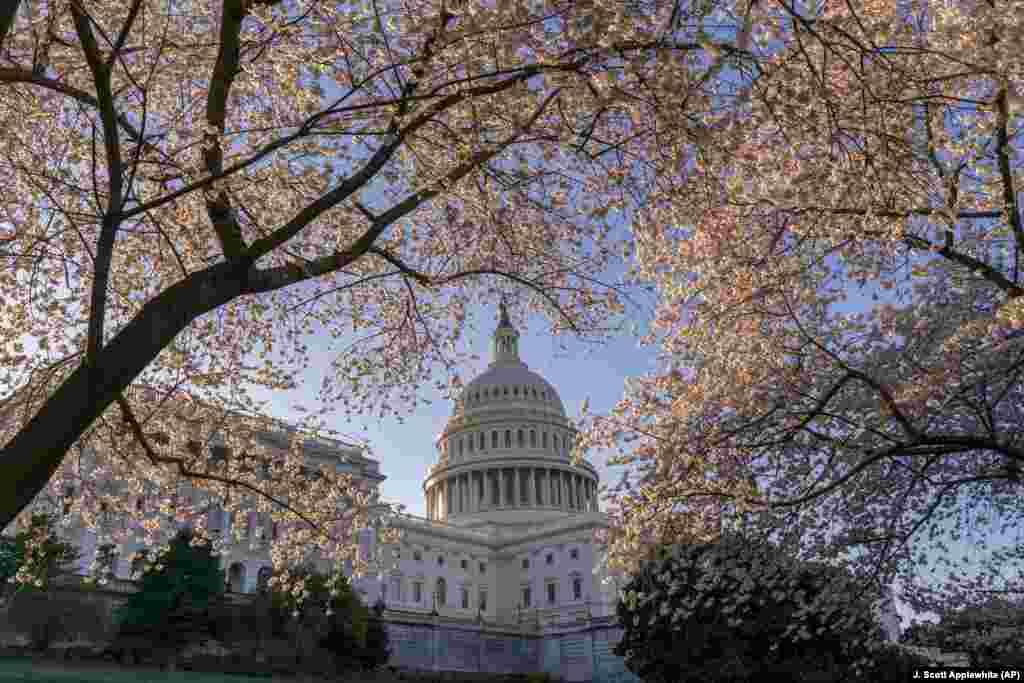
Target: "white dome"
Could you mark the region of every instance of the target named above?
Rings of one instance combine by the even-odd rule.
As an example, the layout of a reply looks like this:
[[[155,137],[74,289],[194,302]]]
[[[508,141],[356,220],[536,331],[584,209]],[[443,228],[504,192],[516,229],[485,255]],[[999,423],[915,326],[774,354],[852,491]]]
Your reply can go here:
[[[596,509],[597,472],[589,463],[575,464],[569,460],[576,435],[556,389],[518,358],[518,333],[510,323],[504,304],[500,307],[501,317],[492,339],[492,361],[486,370],[465,387],[456,401],[452,415],[436,443],[440,458],[431,468],[424,484],[429,518],[460,524],[493,523],[519,525],[540,523]]]
[[[517,402],[529,404],[530,408],[547,412],[555,412],[561,416],[565,415],[564,407],[560,398],[553,386],[542,377],[529,369],[524,363],[499,362],[493,364],[484,372],[469,383],[463,391],[458,401],[456,411],[462,410],[466,414],[473,414],[480,410],[497,408]]]

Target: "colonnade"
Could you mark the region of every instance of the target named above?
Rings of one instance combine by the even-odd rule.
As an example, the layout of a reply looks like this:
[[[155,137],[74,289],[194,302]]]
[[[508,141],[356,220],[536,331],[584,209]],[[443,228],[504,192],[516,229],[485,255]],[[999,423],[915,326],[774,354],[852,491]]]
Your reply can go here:
[[[427,491],[427,514],[430,519],[445,519],[450,514],[469,513],[500,508],[533,508],[544,507],[576,512],[598,511],[596,481],[588,476],[559,468],[518,466],[481,468],[458,474],[438,482]]]

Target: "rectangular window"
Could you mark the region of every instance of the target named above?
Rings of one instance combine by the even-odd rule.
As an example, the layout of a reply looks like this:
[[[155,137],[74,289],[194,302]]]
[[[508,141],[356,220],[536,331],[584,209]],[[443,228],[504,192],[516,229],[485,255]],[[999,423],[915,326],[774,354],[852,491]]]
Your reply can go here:
[[[482,575],[486,573],[486,564],[482,562],[480,563],[479,564],[479,571]]]
[[[469,608],[469,589],[463,587],[462,592],[462,602],[461,606],[464,610]]]
[[[401,602],[403,598],[401,588],[401,579],[398,577],[393,577],[391,580],[391,592],[392,600],[399,602]]]
[[[574,600],[580,600],[582,597],[582,580],[578,577],[573,579],[573,594]]]
[[[460,566],[462,570],[466,570],[468,567],[468,562],[465,558],[460,561]]]
[[[525,608],[529,608],[531,605],[531,590],[529,586],[522,588],[522,606]]]
[[[575,549],[570,550],[570,558],[574,560],[578,559],[578,549],[573,548]]]
[[[380,589],[380,597],[382,601],[386,601],[388,592],[387,589],[387,582],[382,582]]]
[[[556,603],[557,593],[557,584],[553,582],[547,584],[547,596],[548,604],[552,605]]]
[[[480,611],[486,611],[487,607],[487,591],[482,589],[479,593],[479,601],[478,603]]]
[[[549,566],[553,564],[553,554],[549,552],[546,556],[546,562]]]
[[[522,562],[522,569],[529,569],[529,559],[523,559]]]
[[[422,602],[422,582],[413,582],[413,602],[418,604]]]

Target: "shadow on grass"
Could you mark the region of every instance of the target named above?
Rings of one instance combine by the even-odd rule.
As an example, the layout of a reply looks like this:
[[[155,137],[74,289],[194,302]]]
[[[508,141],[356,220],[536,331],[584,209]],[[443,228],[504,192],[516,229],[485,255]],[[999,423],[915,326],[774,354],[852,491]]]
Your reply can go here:
[[[296,683],[307,681],[321,683],[345,680],[343,678],[319,677],[302,674],[289,675],[279,674],[258,674],[250,675],[185,671],[166,672],[152,666],[128,666],[102,661],[90,662],[86,661],[64,662],[47,659],[28,657],[0,657],[0,679],[3,683],[21,681],[37,683]]]

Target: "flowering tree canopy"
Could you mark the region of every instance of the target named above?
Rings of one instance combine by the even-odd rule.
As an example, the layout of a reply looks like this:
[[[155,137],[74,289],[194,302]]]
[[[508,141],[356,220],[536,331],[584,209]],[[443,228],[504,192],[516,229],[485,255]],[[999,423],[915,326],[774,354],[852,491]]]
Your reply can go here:
[[[703,87],[721,64],[721,51],[743,54],[701,29],[708,12],[679,3],[610,4],[572,1],[335,0],[15,0],[0,7],[0,173],[6,179],[0,209],[0,416],[0,526],[6,526],[48,485],[57,498],[79,455],[88,452],[97,465],[77,506],[88,521],[106,504],[109,512],[137,518],[129,500],[156,484],[164,511],[171,515],[169,487],[182,478],[236,504],[251,494],[313,529],[324,548],[349,548],[352,519],[336,520],[339,500],[360,501],[349,483],[328,477],[312,496],[294,458],[273,469],[273,482],[257,479],[256,421],[227,432],[229,461],[221,472],[209,471],[205,448],[223,420],[249,410],[248,387],[290,388],[308,358],[310,335],[322,332],[345,343],[320,394],[325,405],[364,415],[416,406],[417,391],[443,367],[456,387],[468,303],[518,293],[521,311],[543,311],[556,331],[601,336],[622,310],[622,290],[601,280],[614,254],[609,213],[628,205],[645,161],[681,145],[690,124],[686,114],[715,106]],[[109,478],[127,484],[118,495],[94,491],[93,483]]]
[[[1008,573],[1018,553],[1017,535],[1004,548],[984,541],[1021,531],[1020,486],[1024,299],[1020,273],[1024,236],[1019,204],[1024,18],[1019,2],[866,1],[775,2],[712,2],[719,35],[727,37],[756,64],[729,62],[719,75],[715,111],[704,115],[688,143],[665,151],[675,162],[662,161],[633,223],[637,275],[657,283],[660,308],[648,339],[665,353],[664,369],[637,380],[610,414],[589,416],[581,448],[610,447],[629,471],[611,495],[613,559],[633,565],[645,543],[708,539],[718,533],[723,507],[745,515],[763,533],[790,540],[805,558],[848,559],[859,576],[901,578],[902,598],[921,610],[947,601],[974,602],[985,588],[1020,578]],[[945,563],[950,582],[932,592],[920,578]],[[979,558],[950,552],[950,541],[971,541],[975,531]],[[965,566],[982,561],[976,577]]]

